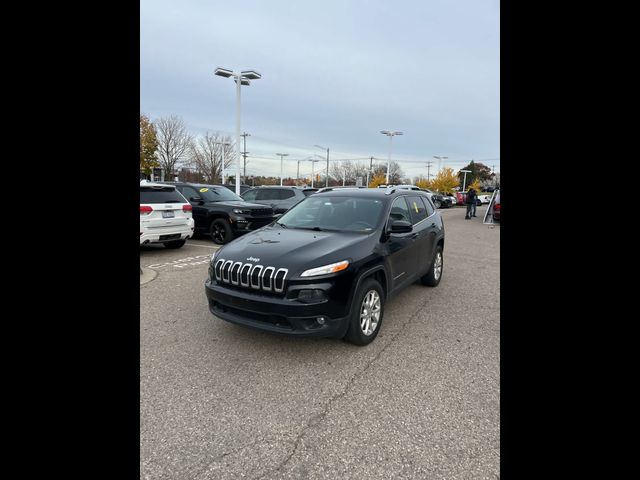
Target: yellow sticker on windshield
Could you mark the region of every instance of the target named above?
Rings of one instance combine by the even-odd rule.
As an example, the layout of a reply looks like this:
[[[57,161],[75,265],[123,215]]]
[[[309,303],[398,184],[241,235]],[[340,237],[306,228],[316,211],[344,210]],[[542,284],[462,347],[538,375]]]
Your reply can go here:
[[[419,213],[418,207],[415,201],[413,203],[414,208],[417,214],[418,213]]]
[[[198,191],[202,192],[206,192],[210,189],[206,188],[202,188]]]

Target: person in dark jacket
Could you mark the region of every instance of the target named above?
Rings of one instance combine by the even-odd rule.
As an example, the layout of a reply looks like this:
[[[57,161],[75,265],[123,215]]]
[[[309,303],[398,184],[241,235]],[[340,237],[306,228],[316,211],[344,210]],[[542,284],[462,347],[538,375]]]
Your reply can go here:
[[[477,195],[475,189],[471,188],[468,192],[466,196],[465,202],[467,206],[466,214],[464,219],[470,219],[473,215],[475,218],[476,201]]]

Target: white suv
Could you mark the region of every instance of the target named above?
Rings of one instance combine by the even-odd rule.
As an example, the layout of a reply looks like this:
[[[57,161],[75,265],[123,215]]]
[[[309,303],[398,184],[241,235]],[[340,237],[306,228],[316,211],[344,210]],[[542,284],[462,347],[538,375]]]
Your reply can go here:
[[[192,217],[192,206],[173,185],[159,184],[142,181],[140,185],[140,244],[162,243],[168,248],[179,248],[183,246],[188,238],[192,237],[194,232],[194,221]]]

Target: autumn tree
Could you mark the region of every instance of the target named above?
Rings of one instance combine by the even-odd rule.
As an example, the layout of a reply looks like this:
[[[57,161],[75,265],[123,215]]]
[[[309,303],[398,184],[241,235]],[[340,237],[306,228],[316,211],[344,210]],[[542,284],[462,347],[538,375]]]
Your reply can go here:
[[[186,160],[192,143],[192,139],[188,132],[182,119],[179,116],[161,117],[156,123],[158,146],[158,160],[160,165],[164,170],[166,175],[171,179],[176,173],[176,167]]]
[[[420,180],[415,181],[415,185],[421,188],[432,190],[432,184],[433,182],[423,178],[419,179]]]
[[[472,183],[467,186],[467,191],[469,191],[472,187],[477,193],[481,192],[481,183],[479,179],[477,177]]]
[[[443,194],[448,193],[450,194],[454,192],[454,188],[459,185],[459,181],[457,177],[453,174],[453,169],[449,168],[442,168],[438,173],[435,178],[431,182],[431,189]]]
[[[158,142],[155,127],[147,115],[140,114],[140,170],[147,174],[152,173],[152,168],[158,166],[156,151],[158,147]]]
[[[385,185],[386,183],[386,175],[382,173],[381,173],[374,175],[370,182],[368,186],[370,188],[376,188],[380,185]]]
[[[229,168],[234,162],[234,146],[229,137],[225,137],[218,133],[211,133],[207,132],[204,137],[197,138],[192,140],[189,147],[189,160],[193,168],[204,177],[206,181],[212,183],[216,181],[222,182],[222,164],[224,156],[225,172],[230,173]]]

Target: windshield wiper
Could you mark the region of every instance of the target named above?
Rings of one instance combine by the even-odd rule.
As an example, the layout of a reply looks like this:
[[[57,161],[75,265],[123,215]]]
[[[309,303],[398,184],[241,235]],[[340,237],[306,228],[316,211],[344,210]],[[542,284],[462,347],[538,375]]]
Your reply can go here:
[[[279,225],[283,228],[287,228],[288,227],[284,224],[276,221],[275,223]]]
[[[324,230],[317,226],[315,227],[295,227],[299,229],[303,229],[315,231],[322,231]]]

